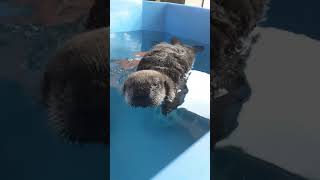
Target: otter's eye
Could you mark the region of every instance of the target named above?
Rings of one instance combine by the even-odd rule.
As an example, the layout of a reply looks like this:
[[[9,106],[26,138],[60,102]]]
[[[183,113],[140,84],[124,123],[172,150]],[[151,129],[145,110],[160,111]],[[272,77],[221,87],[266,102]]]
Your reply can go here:
[[[157,88],[161,87],[160,86],[160,84],[158,83],[154,83],[153,86]]]

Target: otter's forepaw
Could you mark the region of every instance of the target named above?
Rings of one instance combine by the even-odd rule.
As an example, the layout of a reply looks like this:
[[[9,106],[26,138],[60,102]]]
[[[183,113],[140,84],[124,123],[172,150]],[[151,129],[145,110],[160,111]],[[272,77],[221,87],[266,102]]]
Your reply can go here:
[[[163,114],[161,109],[160,108],[156,108],[155,113],[154,119],[158,122],[156,123],[160,123],[162,127],[163,126],[170,126],[174,123],[168,118],[168,116]]]
[[[166,104],[167,105],[163,105],[161,108],[161,111],[162,115],[167,116],[170,112],[174,110],[173,107]]]

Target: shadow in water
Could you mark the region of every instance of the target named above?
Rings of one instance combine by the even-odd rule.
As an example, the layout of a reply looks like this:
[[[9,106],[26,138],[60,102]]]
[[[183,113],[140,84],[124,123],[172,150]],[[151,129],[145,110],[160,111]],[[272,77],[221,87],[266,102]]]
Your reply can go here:
[[[279,167],[267,162],[250,155],[240,148],[232,146],[228,146],[224,147],[220,147],[215,149],[214,155],[212,158],[213,172],[215,180],[258,180],[256,179],[263,180],[308,180],[300,176],[287,171]]]

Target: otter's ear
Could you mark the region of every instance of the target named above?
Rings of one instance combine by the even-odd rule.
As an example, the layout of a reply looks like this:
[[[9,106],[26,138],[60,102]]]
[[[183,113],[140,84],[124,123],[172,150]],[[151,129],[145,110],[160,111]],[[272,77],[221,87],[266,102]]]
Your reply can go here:
[[[175,88],[174,84],[172,80],[168,78],[169,79],[165,80],[164,84],[166,92],[166,96],[165,100],[170,102],[174,102],[173,101],[175,98],[175,93],[176,95]]]
[[[173,45],[180,44],[181,46],[181,43],[179,39],[175,37],[174,36],[171,40],[171,44]]]

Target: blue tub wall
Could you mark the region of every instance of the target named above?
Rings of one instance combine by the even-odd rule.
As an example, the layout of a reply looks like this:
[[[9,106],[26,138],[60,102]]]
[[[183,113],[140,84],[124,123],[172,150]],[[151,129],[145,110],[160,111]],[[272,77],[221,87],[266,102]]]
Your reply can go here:
[[[179,37],[192,40],[206,44],[209,44],[210,36],[210,11],[207,9],[200,8],[171,3],[164,3],[136,0],[110,0],[111,7],[110,22],[111,26],[110,28],[111,32],[124,32],[141,30],[152,31],[166,32]],[[121,6],[114,5],[116,4],[121,4]],[[185,23],[187,21],[191,23]]]
[[[179,5],[169,4],[166,10],[165,31],[178,36],[179,37],[189,38],[192,37],[192,40],[203,43],[209,44],[210,40],[210,10],[201,8]],[[185,23],[186,20],[190,23]],[[181,6],[178,9],[177,6]]]
[[[143,1],[141,0],[111,0],[110,3],[110,13],[110,25],[111,23],[110,31],[113,32],[125,32],[132,31],[141,30],[142,24],[142,11],[143,5],[142,7]],[[121,6],[118,5],[121,4]]]
[[[166,17],[165,19],[167,6],[168,3],[160,3],[156,2],[144,1],[143,6],[142,26],[141,28],[142,30],[155,31],[166,32],[165,29],[165,23]]]
[[[142,37],[137,34],[137,36],[129,36],[123,33],[120,38],[114,36],[119,36],[118,32],[122,32],[137,31],[141,30],[142,24],[142,18],[143,0],[110,0],[110,33],[111,31],[110,38],[110,42],[112,42],[110,47],[111,55],[110,60],[112,61],[115,57],[120,58],[126,58],[131,56],[130,52],[132,52],[132,47],[134,52],[138,52],[142,49],[141,45],[142,40],[140,38]],[[113,41],[112,38],[121,39],[121,41]],[[121,54],[117,54],[117,52],[121,52]],[[141,33],[140,31],[136,33]],[[136,44],[139,43],[140,41],[140,44]]]
[[[160,31],[169,33],[183,38],[192,40],[206,44],[209,44],[210,40],[210,10],[201,8],[187,6],[178,4],[170,3],[162,3],[146,1],[143,4],[142,30],[156,31]],[[186,21],[191,22],[186,24]]]
[[[111,33],[110,36],[110,43],[111,41],[110,51],[113,53],[110,53],[111,57],[110,56],[110,61],[114,60],[115,59],[125,59],[132,56],[132,52],[137,52],[141,51],[142,47],[141,34],[143,32],[139,31],[136,31],[136,33],[131,33],[130,35],[126,33]],[[116,41],[112,39],[117,39],[117,41]]]

